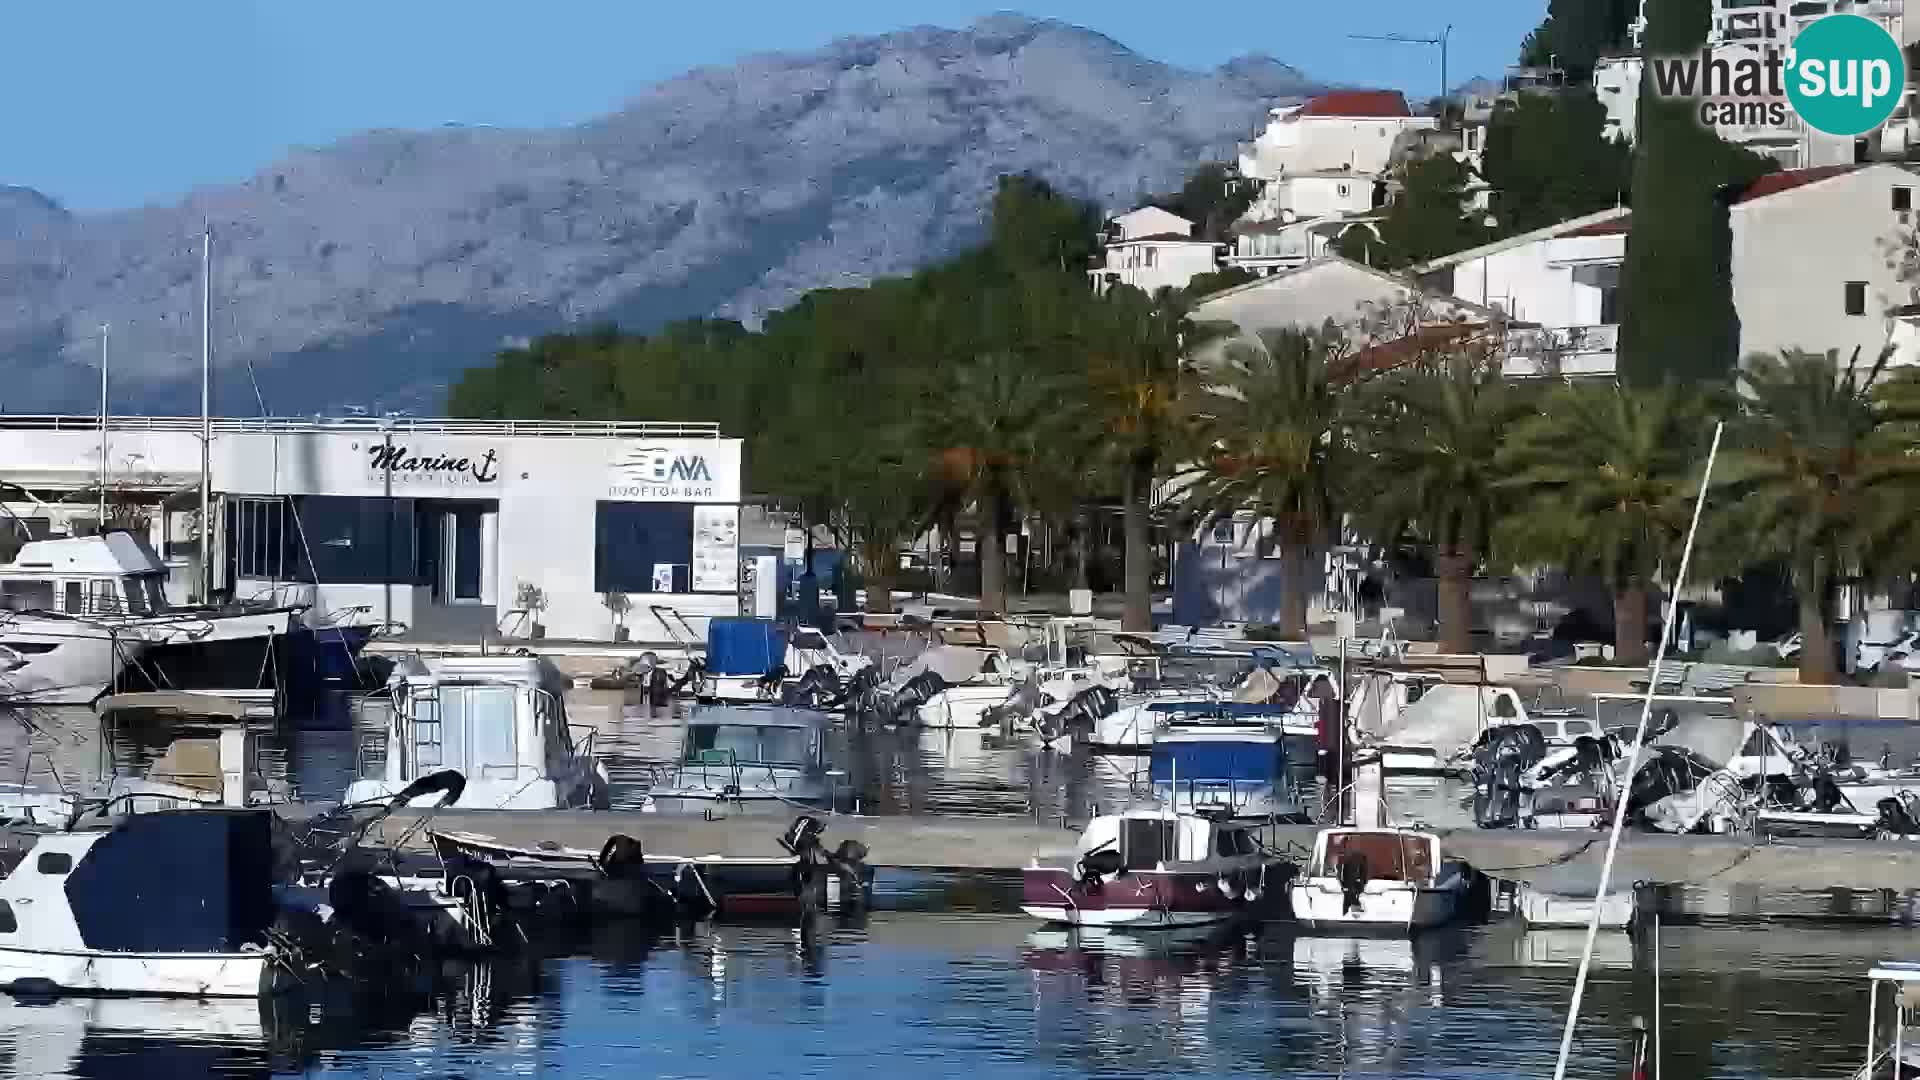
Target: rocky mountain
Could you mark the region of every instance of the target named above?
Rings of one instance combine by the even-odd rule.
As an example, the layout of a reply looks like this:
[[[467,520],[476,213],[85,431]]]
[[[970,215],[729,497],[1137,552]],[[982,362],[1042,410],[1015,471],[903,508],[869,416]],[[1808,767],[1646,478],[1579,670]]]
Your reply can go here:
[[[265,409],[284,416],[358,405],[436,413],[454,376],[525,335],[611,320],[640,331],[674,318],[711,315],[751,320],[812,288],[907,271],[970,242],[998,174],[1032,169],[1066,189],[1116,207],[1146,190],[1170,189],[1193,163],[1230,154],[1272,104],[1316,89],[1297,69],[1257,56],[1202,73],[1167,67],[1090,31],[1056,22],[997,15],[960,30],[926,28],[838,41],[813,53],[752,56],[731,67],[698,69],[649,88],[616,112],[577,126],[546,130],[479,128],[368,132],[325,147],[297,149],[243,183],[198,190],[177,205],[77,216],[30,189],[0,188],[0,410],[93,409],[98,326],[110,323],[116,410],[198,411],[200,232],[212,223],[216,412],[246,415]]]

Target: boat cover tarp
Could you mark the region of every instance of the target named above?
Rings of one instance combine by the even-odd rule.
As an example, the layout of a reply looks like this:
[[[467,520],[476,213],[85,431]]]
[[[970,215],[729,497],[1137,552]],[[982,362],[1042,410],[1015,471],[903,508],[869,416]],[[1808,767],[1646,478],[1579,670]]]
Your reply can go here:
[[[271,811],[211,809],[146,813],[131,816],[91,846],[68,875],[64,887],[80,936],[90,950],[137,952],[232,952],[247,944],[263,944],[274,917],[274,855]]]
[[[1675,747],[1688,750],[1717,767],[1725,765],[1737,755],[1747,735],[1747,722],[1738,717],[1727,715],[1690,714],[1679,717],[1673,728],[1651,740],[1651,745]]]
[[[991,650],[963,646],[941,645],[927,649],[895,676],[896,683],[928,671],[936,672],[947,684],[959,684],[975,678],[985,669],[987,662],[998,654]]]
[[[1282,752],[1274,741],[1250,739],[1244,742],[1213,740],[1202,742],[1178,743],[1160,742],[1154,746],[1150,763],[1150,780],[1155,784],[1233,781],[1273,781],[1282,769]]]
[[[1430,688],[1416,701],[1394,716],[1382,717],[1376,737],[1377,742],[1386,745],[1409,748],[1430,748],[1442,759],[1448,758],[1461,748],[1473,744],[1487,721],[1487,712],[1479,686],[1439,684]]]
[[[710,674],[728,676],[753,676],[764,675],[775,666],[784,662],[786,651],[785,635],[777,624],[770,620],[747,618],[713,618],[708,626],[706,667]]]

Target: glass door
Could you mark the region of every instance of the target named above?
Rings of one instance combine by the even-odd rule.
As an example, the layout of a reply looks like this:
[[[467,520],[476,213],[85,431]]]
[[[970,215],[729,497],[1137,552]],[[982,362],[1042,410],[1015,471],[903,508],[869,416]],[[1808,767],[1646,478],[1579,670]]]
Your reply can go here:
[[[450,603],[479,603],[482,598],[483,557],[482,526],[484,511],[480,506],[460,506],[444,511],[440,523],[441,552],[436,583],[441,599]]]

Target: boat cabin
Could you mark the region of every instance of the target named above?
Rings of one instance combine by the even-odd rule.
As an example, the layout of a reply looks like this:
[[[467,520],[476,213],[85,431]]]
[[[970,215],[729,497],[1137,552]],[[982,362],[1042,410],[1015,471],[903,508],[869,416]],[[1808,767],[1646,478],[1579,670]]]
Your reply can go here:
[[[455,805],[464,808],[550,809],[587,807],[604,798],[604,779],[594,758],[592,731],[575,732],[567,721],[564,695],[569,683],[549,660],[527,656],[468,656],[402,660],[388,681],[391,713],[378,775],[354,781],[345,797],[348,804],[389,797],[417,779],[449,768],[463,773],[467,785]],[[422,797],[435,803],[439,794]]]
[[[1442,864],[1439,836],[1435,834],[1403,829],[1332,828],[1323,830],[1317,835],[1313,853],[1306,876],[1316,878],[1341,878],[1341,868],[1356,857],[1361,863],[1359,878],[1371,881],[1391,881],[1430,886],[1437,880]]]
[[[1259,816],[1290,812],[1294,797],[1292,778],[1288,775],[1283,733],[1263,725],[1224,725],[1219,727],[1175,729],[1157,738],[1152,747],[1148,776],[1157,797],[1170,801],[1172,810],[1196,813],[1227,813],[1238,816]]]
[[[1134,811],[1121,814],[1097,816],[1088,822],[1076,847],[1076,854],[1084,855],[1103,850],[1115,850],[1120,854],[1124,870],[1161,870],[1170,864],[1199,862],[1216,857],[1222,858],[1255,855],[1260,851],[1250,831],[1245,827],[1200,816],[1173,814],[1162,811]]]
[[[682,767],[713,766],[726,769],[745,767],[824,773],[826,761],[826,735],[830,717],[816,710],[775,706],[715,705],[696,708],[688,719],[681,761]]]
[[[0,564],[0,609],[86,615],[156,614],[166,609],[165,586],[168,570],[144,538],[123,531],[91,536],[40,540],[25,543],[12,562]]]

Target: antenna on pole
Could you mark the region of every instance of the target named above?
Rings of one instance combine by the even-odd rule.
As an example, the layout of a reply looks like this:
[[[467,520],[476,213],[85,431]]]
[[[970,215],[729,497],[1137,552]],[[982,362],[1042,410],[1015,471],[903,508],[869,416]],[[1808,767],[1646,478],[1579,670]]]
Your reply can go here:
[[[1400,33],[1380,34],[1347,34],[1350,39],[1434,46],[1440,51],[1440,91],[1439,95],[1441,127],[1446,127],[1445,102],[1450,90],[1448,78],[1449,42],[1452,27],[1449,23],[1437,37],[1423,37]]]

